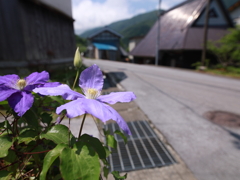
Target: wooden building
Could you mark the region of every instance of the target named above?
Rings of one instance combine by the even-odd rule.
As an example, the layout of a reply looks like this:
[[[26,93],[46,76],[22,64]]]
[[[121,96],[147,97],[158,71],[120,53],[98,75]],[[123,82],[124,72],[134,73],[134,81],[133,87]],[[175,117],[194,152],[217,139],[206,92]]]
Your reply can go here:
[[[73,25],[73,21],[71,9],[71,0],[0,0],[0,61],[1,75],[3,70],[7,68],[12,69],[20,67],[29,67],[47,64],[55,64],[72,61],[76,46]]]
[[[159,45],[159,65],[163,65],[177,67],[189,68],[193,68],[192,64],[196,62],[201,61],[201,53],[203,46],[204,27],[205,19],[205,11],[207,3],[207,0],[188,0],[178,5],[164,13],[159,20],[155,24],[149,32],[144,38],[130,53],[130,54],[134,56],[134,62],[139,63],[155,63],[157,37],[159,32],[159,37],[158,41]],[[223,4],[221,0],[210,0],[209,18],[208,35],[208,40],[217,40],[226,34],[228,28],[233,27],[233,24],[228,12]],[[213,58],[211,54],[207,54],[207,58]],[[158,23],[161,26],[158,29]]]
[[[88,37],[88,49],[87,56],[91,58],[100,59],[117,60],[119,61],[123,59],[124,57],[122,56],[127,56],[127,54],[124,50],[120,45],[120,40],[122,36],[118,33],[107,27],[105,27],[92,34]]]

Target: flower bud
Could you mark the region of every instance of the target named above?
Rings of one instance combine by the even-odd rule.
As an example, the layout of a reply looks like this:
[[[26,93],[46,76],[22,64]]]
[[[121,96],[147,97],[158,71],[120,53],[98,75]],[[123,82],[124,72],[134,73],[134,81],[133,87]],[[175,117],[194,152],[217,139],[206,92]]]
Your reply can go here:
[[[76,68],[80,68],[82,65],[82,60],[80,55],[79,48],[77,48],[75,53],[74,60],[74,65]]]

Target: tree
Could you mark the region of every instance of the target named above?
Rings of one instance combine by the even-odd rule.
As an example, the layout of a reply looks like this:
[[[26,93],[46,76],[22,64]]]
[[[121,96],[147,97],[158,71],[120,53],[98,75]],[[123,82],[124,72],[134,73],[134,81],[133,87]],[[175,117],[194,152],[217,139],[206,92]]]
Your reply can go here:
[[[238,27],[230,29],[229,28],[229,33],[227,34],[219,40],[217,41],[212,41],[208,42],[208,50],[209,50],[214,54],[215,54],[220,64],[225,68],[229,66],[239,66],[240,64],[240,26],[238,26]]]

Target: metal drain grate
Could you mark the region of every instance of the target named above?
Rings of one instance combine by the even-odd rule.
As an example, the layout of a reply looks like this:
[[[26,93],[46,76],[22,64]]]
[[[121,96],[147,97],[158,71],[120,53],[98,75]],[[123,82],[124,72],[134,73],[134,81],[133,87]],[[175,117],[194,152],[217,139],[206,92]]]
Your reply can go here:
[[[123,172],[130,171],[148,168],[166,166],[175,163],[174,159],[165,147],[163,143],[159,139],[146,121],[136,121],[132,122],[127,123],[132,133],[132,136],[128,136],[128,142],[125,146],[123,139],[118,135],[114,135],[118,143],[117,149],[111,149],[112,153],[109,157],[109,161],[111,169],[111,171],[118,171]],[[119,128],[116,123],[106,124],[105,129],[110,130],[111,134],[112,133]]]

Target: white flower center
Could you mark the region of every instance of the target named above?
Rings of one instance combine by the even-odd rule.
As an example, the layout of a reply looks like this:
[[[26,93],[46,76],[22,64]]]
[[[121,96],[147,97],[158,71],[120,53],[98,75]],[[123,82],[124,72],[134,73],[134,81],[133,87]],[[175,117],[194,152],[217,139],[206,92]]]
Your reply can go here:
[[[84,89],[84,93],[87,99],[96,99],[99,95],[100,97],[101,92],[95,89],[91,88],[87,89]]]
[[[19,79],[17,83],[17,89],[21,90],[25,88],[27,83],[26,84],[26,80],[22,79]]]

